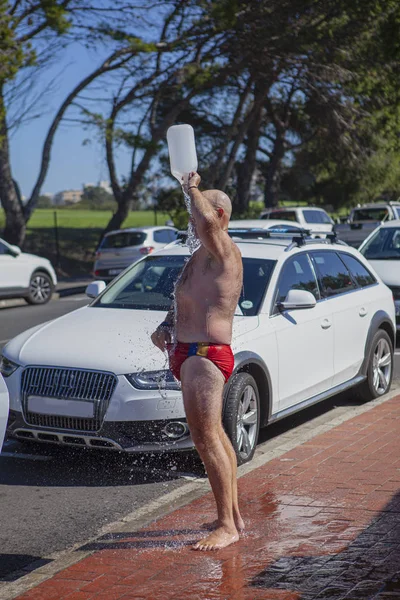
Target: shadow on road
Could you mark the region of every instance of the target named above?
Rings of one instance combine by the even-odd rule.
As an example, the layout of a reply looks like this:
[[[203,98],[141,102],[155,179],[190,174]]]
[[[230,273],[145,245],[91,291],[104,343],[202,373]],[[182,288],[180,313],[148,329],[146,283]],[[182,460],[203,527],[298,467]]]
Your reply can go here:
[[[196,452],[153,454],[132,454],[84,449],[77,449],[27,442],[22,443],[14,441],[8,451],[14,453],[12,457],[1,457],[0,485],[59,487],[90,487],[123,485],[132,486],[167,481],[185,476],[196,477],[206,477],[203,466]],[[339,406],[354,406],[358,403],[349,395],[341,394],[306,410],[300,412],[260,431],[259,443],[263,443],[316,418]],[[19,454],[30,454],[34,460],[17,460]]]
[[[282,556],[253,578],[251,585],[256,588],[266,589],[272,592],[282,590],[294,593],[299,600],[306,600],[317,598],[340,600],[344,598],[358,599],[400,598],[400,548],[399,544],[400,522],[400,493],[396,493],[380,513],[376,515],[370,525],[344,549],[336,554],[329,554],[329,543],[326,553],[313,556]]]

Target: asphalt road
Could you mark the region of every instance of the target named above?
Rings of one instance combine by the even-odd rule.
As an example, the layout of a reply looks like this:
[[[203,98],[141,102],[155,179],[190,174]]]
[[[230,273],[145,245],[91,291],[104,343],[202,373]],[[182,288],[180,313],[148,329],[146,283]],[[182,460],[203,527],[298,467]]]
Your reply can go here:
[[[50,554],[84,542],[95,535],[103,525],[116,520],[185,483],[187,477],[204,477],[204,471],[195,455],[167,455],[160,457],[125,455],[103,451],[79,450],[40,445],[23,445],[15,441],[8,441],[0,457],[0,512],[1,518],[0,581],[12,581],[21,576],[20,570],[37,560],[36,567],[46,563]],[[0,310],[0,346],[23,330],[66,313],[87,303],[86,296],[80,295],[53,301],[44,307],[22,306]],[[262,435],[262,441],[271,440],[286,431],[324,414],[334,415],[337,407],[351,405],[351,399],[336,397],[270,427]],[[400,381],[400,350],[397,349],[395,379]]]

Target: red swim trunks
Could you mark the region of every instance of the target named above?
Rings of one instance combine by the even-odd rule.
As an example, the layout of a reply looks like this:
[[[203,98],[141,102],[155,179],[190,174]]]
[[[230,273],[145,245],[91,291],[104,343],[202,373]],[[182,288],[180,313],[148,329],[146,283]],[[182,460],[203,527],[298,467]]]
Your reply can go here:
[[[171,344],[168,350],[169,358],[169,367],[176,379],[180,380],[180,373],[181,367],[185,360],[192,356],[198,356],[206,358],[210,360],[214,363],[224,376],[226,383],[233,371],[234,365],[234,357],[232,351],[231,346],[227,344],[221,345],[210,344],[206,342],[188,343],[177,342],[176,344]]]

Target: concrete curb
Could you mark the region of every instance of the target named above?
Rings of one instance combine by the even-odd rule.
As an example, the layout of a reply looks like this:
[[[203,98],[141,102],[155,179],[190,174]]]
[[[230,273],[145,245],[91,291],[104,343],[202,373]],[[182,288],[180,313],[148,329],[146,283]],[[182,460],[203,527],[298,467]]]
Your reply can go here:
[[[200,478],[183,485],[179,488],[150,502],[149,504],[134,511],[118,521],[108,524],[100,530],[96,536],[84,542],[79,543],[68,549],[43,558],[52,561],[47,565],[34,569],[35,563],[28,565],[25,569],[12,574],[19,577],[17,582],[0,584],[0,600],[11,600],[53,576],[60,571],[78,562],[89,555],[94,554],[97,550],[85,549],[94,541],[108,533],[130,531],[141,529],[153,521],[177,509],[186,505],[210,491],[208,480]],[[287,431],[280,435],[259,445],[252,461],[238,468],[238,478],[248,473],[283,455],[315,437],[330,430],[355,417],[371,410],[398,395],[400,391],[400,386],[396,386],[388,395],[367,404],[351,406],[346,405],[337,407],[336,415],[331,418],[328,412]],[[24,575],[28,569],[32,571]]]

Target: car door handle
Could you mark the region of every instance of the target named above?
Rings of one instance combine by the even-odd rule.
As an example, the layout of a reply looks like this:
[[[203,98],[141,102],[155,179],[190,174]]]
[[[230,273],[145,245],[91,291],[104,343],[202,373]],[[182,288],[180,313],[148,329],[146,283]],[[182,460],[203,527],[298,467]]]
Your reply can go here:
[[[321,323],[321,327],[324,329],[329,329],[331,327],[332,323],[331,319],[327,318],[324,318]]]
[[[359,316],[361,317],[365,317],[368,313],[367,309],[365,307],[361,307],[363,308],[360,308],[359,312]]]

